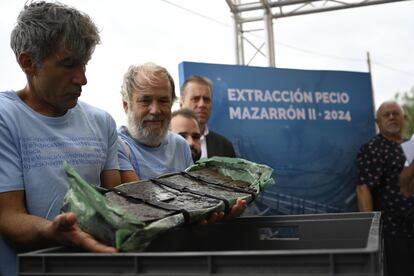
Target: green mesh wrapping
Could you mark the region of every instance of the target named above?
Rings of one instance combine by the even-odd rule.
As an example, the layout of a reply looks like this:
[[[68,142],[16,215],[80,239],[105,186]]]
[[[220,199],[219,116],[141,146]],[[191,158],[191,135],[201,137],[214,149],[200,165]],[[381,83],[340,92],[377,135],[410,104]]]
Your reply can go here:
[[[70,188],[65,196],[62,212],[74,212],[77,216],[77,222],[81,228],[106,244],[116,247],[120,251],[126,252],[141,251],[159,234],[175,227],[194,223],[207,218],[213,212],[228,211],[238,198],[245,199],[249,204],[262,189],[274,181],[271,177],[272,169],[267,166],[236,158],[213,157],[215,158],[205,159],[190,167],[185,172],[168,174],[159,177],[153,180],[139,181],[119,185],[116,190],[110,191],[91,185],[81,178],[71,166],[65,163],[64,168],[69,178]]]
[[[258,193],[268,186],[274,184],[274,179],[273,181],[272,174],[273,170],[267,165],[259,164],[243,159],[239,158],[219,157],[213,157],[209,158],[200,160],[195,164],[186,169],[186,171],[196,171],[201,169],[205,167],[213,167],[217,169],[219,173],[223,175],[228,176],[235,180],[240,180],[250,184],[250,187],[256,190]]]

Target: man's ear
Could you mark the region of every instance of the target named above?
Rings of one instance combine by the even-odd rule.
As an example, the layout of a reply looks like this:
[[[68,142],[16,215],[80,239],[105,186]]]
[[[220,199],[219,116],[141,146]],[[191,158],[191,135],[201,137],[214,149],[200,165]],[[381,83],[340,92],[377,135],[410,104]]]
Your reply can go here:
[[[374,119],[376,128],[379,129],[379,125],[378,118],[376,118]]]
[[[32,57],[30,54],[23,52],[19,54],[18,59],[19,64],[22,69],[25,73],[25,74],[29,76],[33,76],[35,74],[36,70],[36,66]]]
[[[128,111],[128,103],[125,101],[123,101],[123,107],[126,114]]]

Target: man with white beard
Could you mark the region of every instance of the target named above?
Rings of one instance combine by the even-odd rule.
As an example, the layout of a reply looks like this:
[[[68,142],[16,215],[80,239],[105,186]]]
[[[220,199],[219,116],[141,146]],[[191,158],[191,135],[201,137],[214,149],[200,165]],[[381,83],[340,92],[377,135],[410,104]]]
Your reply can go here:
[[[166,173],[182,171],[193,164],[191,152],[187,142],[180,136],[168,130],[171,117],[171,107],[176,97],[174,89],[174,82],[167,70],[161,66],[151,63],[144,63],[146,64],[135,66],[130,66],[124,76],[121,92],[123,100],[123,105],[127,118],[127,126],[122,126],[119,130],[119,135],[124,143],[119,143],[119,158],[122,182],[128,182],[137,180],[136,174],[142,180],[154,178]]]
[[[166,69],[153,63],[147,63],[137,66],[130,66],[125,74],[121,90],[123,101],[123,106],[127,116],[127,126],[122,126],[118,131],[120,139],[118,145],[119,164],[122,183],[155,178],[163,174],[182,171],[193,164],[190,148],[185,139],[179,135],[168,130],[172,115],[171,108],[175,98],[174,81]],[[223,212],[211,214],[207,220],[202,220],[199,224],[213,223],[224,218],[229,219],[237,217],[246,209],[246,200],[238,199],[235,205],[233,205],[229,213],[225,216]]]

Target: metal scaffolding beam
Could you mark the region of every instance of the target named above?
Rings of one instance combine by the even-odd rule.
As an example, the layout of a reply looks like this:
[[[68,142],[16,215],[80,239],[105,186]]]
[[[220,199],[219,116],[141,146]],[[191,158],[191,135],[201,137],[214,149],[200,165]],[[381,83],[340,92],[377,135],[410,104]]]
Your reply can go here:
[[[234,22],[236,57],[236,63],[240,65],[247,65],[246,60],[250,61],[261,52],[261,47],[266,46],[266,57],[268,62],[268,66],[275,67],[276,63],[275,56],[275,49],[273,23],[273,19],[309,14],[345,9],[374,5],[381,4],[404,1],[410,1],[408,0],[340,0],[226,0],[232,14]],[[263,31],[265,39],[261,46],[257,46],[245,37],[245,33]],[[246,53],[245,48],[245,42],[256,50],[251,59],[245,57]],[[263,21],[261,28],[257,28],[257,22]],[[251,28],[252,23],[256,23],[255,28]]]

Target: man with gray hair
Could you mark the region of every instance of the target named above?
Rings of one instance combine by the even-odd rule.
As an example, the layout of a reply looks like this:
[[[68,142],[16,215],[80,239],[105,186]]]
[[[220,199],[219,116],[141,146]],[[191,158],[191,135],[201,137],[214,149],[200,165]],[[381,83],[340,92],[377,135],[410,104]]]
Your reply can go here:
[[[186,140],[179,135],[167,130],[171,120],[171,108],[175,98],[174,81],[166,69],[153,63],[146,63],[138,66],[130,66],[124,76],[121,92],[123,101],[123,106],[127,116],[127,126],[122,126],[119,130],[119,135],[125,145],[119,147],[119,158],[122,182],[138,181],[138,177],[143,180],[155,178],[163,174],[182,171],[193,164],[191,152]],[[225,218],[233,218],[239,216],[244,210],[246,206],[246,200],[238,199]],[[211,213],[209,220],[202,220],[200,224],[212,223],[223,218],[225,213]]]
[[[87,83],[85,67],[100,39],[96,26],[88,16],[75,9],[59,3],[49,3],[41,1],[28,3],[21,12],[11,35],[11,45],[17,60],[27,79],[27,86],[17,91],[5,91],[0,94],[0,275],[8,276],[16,275],[16,253],[62,244],[80,247],[93,252],[116,252],[115,248],[109,247],[100,243],[76,225],[76,216],[72,213],[59,214],[69,183],[63,168],[64,161],[72,165],[85,180],[92,184],[110,188],[120,184],[120,176],[117,155],[117,135],[115,122],[109,114],[78,100],[83,86]]]
[[[380,133],[373,138],[361,147],[357,155],[358,177],[358,184],[356,190],[359,210],[362,212],[377,211],[382,211],[384,245],[385,249],[385,268],[389,275],[411,275],[414,271],[414,264],[411,259],[414,255],[414,232],[406,220],[406,215],[408,211],[414,207],[414,197],[406,198],[400,193],[400,173],[404,166],[405,160],[404,154],[400,145],[403,141],[404,114],[402,108],[398,103],[389,101],[381,104],[376,113],[376,122]]]
[[[151,63],[144,63],[146,64],[135,66],[130,66],[125,74],[121,90],[123,105],[127,118],[127,126],[122,126],[119,130],[119,136],[126,144],[127,150],[123,151],[122,148],[119,152],[122,182],[127,182],[136,180],[132,171],[142,180],[154,178],[166,173],[182,171],[193,164],[190,149],[185,140],[180,136],[168,130],[171,117],[171,108],[175,97],[174,82],[167,70],[161,66]],[[129,159],[131,162],[122,162]]]

